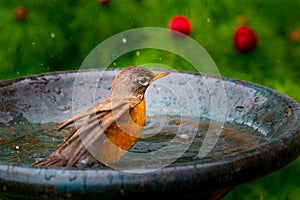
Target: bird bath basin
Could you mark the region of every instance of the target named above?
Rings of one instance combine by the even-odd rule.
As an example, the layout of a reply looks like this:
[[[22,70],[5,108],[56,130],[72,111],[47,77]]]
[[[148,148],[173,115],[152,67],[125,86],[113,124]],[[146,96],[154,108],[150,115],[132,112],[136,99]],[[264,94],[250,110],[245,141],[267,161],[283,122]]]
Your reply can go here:
[[[133,147],[132,152],[140,154],[147,152],[153,152],[164,147],[180,132],[178,127],[186,127],[179,138],[185,140],[190,137],[189,133],[196,130],[193,140],[185,150],[178,158],[152,170],[148,169],[144,171],[133,169],[143,166],[146,160],[134,160],[132,165],[122,168],[122,162],[117,168],[103,167],[91,167],[86,169],[68,168],[36,168],[29,165],[39,158],[46,156],[56,149],[63,139],[63,132],[57,133],[55,130],[58,124],[70,117],[81,109],[86,109],[98,102],[108,94],[112,80],[118,71],[114,70],[105,71],[105,76],[98,77],[100,72],[92,70],[76,72],[72,71],[46,74],[5,81],[0,82],[0,198],[7,196],[9,199],[40,198],[51,199],[55,198],[68,199],[131,199],[151,197],[158,199],[189,198],[207,198],[216,199],[221,197],[237,185],[265,176],[283,167],[295,159],[300,153],[300,108],[298,103],[288,97],[266,87],[247,82],[219,77],[189,73],[173,73],[181,76],[180,80],[171,74],[149,88],[146,94],[148,119],[145,129],[146,135],[154,128],[160,127],[159,133],[143,138]],[[198,100],[198,108],[187,100],[189,96],[176,94],[164,84],[175,85],[190,85],[194,95]],[[215,119],[223,119],[221,130],[211,138],[206,138],[207,132]],[[86,94],[87,90],[80,89],[80,85],[91,86],[97,85],[92,100]],[[205,144],[206,139],[214,141],[207,146],[208,150],[200,157],[199,149]],[[179,98],[185,98],[186,103],[180,104]],[[224,86],[225,93],[221,94],[218,90]],[[217,102],[215,109],[210,106],[211,102]],[[193,121],[198,121],[197,128],[191,125]],[[199,113],[198,117],[193,114],[195,108]],[[185,109],[176,111],[176,105]],[[172,150],[168,149],[167,153],[172,154]],[[218,118],[221,114],[225,117]],[[74,84],[78,86],[75,90]]]

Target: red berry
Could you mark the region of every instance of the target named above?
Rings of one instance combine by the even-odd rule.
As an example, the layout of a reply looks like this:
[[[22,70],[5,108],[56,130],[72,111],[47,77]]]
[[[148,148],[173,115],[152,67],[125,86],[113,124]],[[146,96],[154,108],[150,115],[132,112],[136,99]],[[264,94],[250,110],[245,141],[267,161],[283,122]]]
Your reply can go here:
[[[191,32],[191,27],[189,19],[183,16],[176,16],[172,18],[169,23],[169,28],[172,30],[180,32],[186,35],[189,35]]]
[[[19,21],[25,21],[27,17],[28,14],[27,11],[24,7],[19,7],[15,10],[14,14],[14,18]]]
[[[291,31],[290,32],[288,36],[289,40],[293,42],[299,42],[300,40],[300,30],[299,29],[295,29]]]
[[[108,5],[109,1],[110,0],[98,0],[98,4],[102,6],[104,6]]]
[[[256,35],[254,31],[250,28],[246,26],[241,26],[237,28],[234,34],[234,45],[237,50],[242,53],[248,53],[254,50],[257,46],[258,40]]]

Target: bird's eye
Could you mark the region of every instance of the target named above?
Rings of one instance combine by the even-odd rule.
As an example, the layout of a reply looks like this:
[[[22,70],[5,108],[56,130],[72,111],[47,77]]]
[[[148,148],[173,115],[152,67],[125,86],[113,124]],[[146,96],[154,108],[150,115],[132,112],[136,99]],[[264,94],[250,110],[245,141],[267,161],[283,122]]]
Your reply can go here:
[[[138,79],[138,83],[142,85],[144,85],[144,86],[149,84],[149,78],[147,77],[141,77],[139,78]]]

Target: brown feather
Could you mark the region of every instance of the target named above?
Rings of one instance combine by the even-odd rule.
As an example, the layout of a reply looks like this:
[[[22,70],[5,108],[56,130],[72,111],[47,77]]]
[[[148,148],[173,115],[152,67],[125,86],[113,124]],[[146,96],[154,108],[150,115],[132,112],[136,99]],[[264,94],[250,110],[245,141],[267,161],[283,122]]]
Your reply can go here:
[[[79,127],[73,128],[68,134],[61,146],[54,152],[47,157],[33,164],[33,166],[63,166],[70,167],[75,165],[82,155],[89,153],[86,149],[87,146],[91,150],[93,145],[98,146],[97,144],[103,134],[107,128],[111,125],[124,113],[131,107],[136,105],[130,105],[126,102],[116,101],[120,103],[114,106],[115,110],[109,109],[108,105],[112,104],[107,103],[110,99],[109,97],[95,107],[88,110],[70,119],[59,128],[60,129],[70,125],[83,118],[89,116],[89,117],[80,124]],[[90,153],[97,154],[96,150]],[[102,103],[104,102],[106,106],[99,106],[104,104]]]

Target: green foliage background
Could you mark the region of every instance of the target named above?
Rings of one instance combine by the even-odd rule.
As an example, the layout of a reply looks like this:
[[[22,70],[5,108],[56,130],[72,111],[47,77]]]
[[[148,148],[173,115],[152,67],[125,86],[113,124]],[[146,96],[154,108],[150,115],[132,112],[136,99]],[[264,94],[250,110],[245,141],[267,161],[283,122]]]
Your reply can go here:
[[[178,1],[168,0],[111,0],[107,6],[102,6],[95,0],[28,0],[24,1],[12,0],[0,0],[0,80],[53,71],[78,69],[85,56],[97,45],[107,38],[122,31],[139,27],[167,27],[171,17],[179,14],[187,16],[191,21],[193,27],[191,37],[200,43],[207,51],[215,61],[222,75],[258,83],[275,89],[295,99],[300,101],[300,85],[299,81],[300,73],[300,41],[291,41],[288,37],[290,31],[300,29],[300,0],[255,0],[251,1],[243,0],[226,0],[222,1],[212,0],[182,0]],[[295,199],[300,198],[300,161],[299,159],[278,172],[259,180],[236,187],[225,199]],[[172,55],[157,51],[144,50],[138,58],[135,54],[130,54],[116,61],[116,64],[110,67],[122,67],[152,62],[159,62],[158,58],[164,58],[159,61],[176,69],[189,71],[194,70],[185,62],[179,61]],[[233,48],[233,33],[238,24],[237,18],[242,15],[248,17],[248,23],[256,32],[259,39],[258,49],[249,54],[241,54]],[[26,21],[22,22],[14,20],[14,11],[19,6],[24,6],[28,11],[28,17]]]

